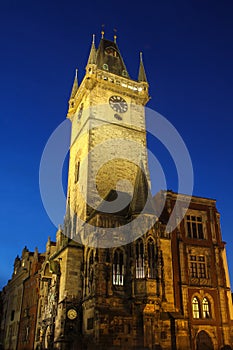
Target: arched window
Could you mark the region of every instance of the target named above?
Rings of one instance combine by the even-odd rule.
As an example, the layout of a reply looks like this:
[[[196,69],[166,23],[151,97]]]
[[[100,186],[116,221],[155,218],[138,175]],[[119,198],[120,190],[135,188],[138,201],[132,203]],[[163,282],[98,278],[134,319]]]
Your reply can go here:
[[[136,243],[136,278],[143,278],[145,277],[144,260],[144,247],[142,239],[138,239]]]
[[[114,254],[113,265],[113,285],[120,285],[122,286],[124,282],[124,261],[123,252],[119,249],[117,249]]]
[[[198,319],[200,318],[200,315],[199,302],[197,298],[198,297],[194,297],[192,301],[192,306],[193,318]]]
[[[156,278],[155,260],[156,256],[155,251],[155,246],[154,242],[152,238],[151,237],[148,241],[147,245],[148,261],[148,278]]]
[[[203,318],[209,318],[211,317],[210,310],[210,304],[207,298],[205,296],[202,302],[202,310]]]

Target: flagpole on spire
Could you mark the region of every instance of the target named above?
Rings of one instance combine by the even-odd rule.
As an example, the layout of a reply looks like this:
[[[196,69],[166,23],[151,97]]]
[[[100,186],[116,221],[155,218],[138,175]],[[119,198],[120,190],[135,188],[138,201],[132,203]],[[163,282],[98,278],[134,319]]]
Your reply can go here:
[[[105,32],[104,29],[105,25],[103,24],[102,24],[101,37],[103,40]]]
[[[117,35],[116,36],[117,30],[116,28],[113,29],[114,33],[114,43],[116,43]]]

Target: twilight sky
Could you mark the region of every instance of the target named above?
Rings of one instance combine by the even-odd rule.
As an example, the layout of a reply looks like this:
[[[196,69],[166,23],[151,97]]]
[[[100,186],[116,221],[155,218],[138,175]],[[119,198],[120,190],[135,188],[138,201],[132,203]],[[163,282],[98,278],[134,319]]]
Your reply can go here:
[[[194,194],[199,196],[215,198],[220,212],[223,240],[227,242],[227,248],[232,284],[233,286],[233,265],[232,208],[233,188],[232,184],[233,93],[233,0],[146,0],[142,2],[112,1],[104,2],[92,1],[20,1],[2,0],[0,7],[0,80],[1,104],[0,119],[1,131],[1,161],[0,184],[1,208],[0,283],[0,288],[7,283],[13,271],[13,262],[17,254],[21,255],[22,249],[26,244],[31,251],[38,245],[39,251],[44,251],[48,235],[54,240],[56,230],[44,210],[39,191],[39,164],[44,147],[51,133],[66,117],[68,99],[73,80],[75,68],[79,68],[79,81],[83,76],[93,34],[95,32],[97,45],[100,38],[101,24],[105,24],[105,37],[112,40],[113,36],[113,28],[117,28],[118,44],[131,78],[137,79],[139,51],[143,51],[144,62],[150,86],[151,99],[147,106],[164,115],[179,132],[187,146],[192,159],[195,179]],[[170,156],[159,142],[149,139],[149,146],[159,160],[164,170],[169,189],[176,190],[177,183],[175,169]],[[151,168],[152,183],[156,183],[156,175]]]

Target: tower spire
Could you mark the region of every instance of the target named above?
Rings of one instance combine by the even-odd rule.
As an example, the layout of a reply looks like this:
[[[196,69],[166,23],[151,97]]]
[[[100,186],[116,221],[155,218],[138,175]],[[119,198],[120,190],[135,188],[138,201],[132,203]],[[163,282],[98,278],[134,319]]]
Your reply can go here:
[[[78,69],[76,69],[75,72],[75,76],[72,88],[71,93],[70,99],[74,98],[76,93],[78,89]]]
[[[86,64],[95,64],[96,62],[96,55],[95,40],[95,34],[93,34],[93,36],[91,48],[88,60],[88,63]]]
[[[138,77],[138,81],[141,82],[148,82],[147,79],[144,66],[142,56],[142,52],[140,52],[140,63]]]

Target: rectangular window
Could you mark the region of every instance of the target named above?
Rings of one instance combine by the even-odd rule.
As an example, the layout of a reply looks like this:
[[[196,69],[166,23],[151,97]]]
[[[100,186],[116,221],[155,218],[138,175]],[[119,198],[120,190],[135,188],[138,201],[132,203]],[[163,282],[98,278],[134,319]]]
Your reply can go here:
[[[198,277],[198,272],[197,267],[196,256],[193,256],[193,254],[190,258],[190,262],[191,260],[190,265],[191,273],[191,277],[196,278]]]
[[[190,258],[190,274],[191,278],[207,278],[207,274],[206,261],[205,256],[199,256],[191,255]]]
[[[193,216],[187,215],[186,218],[187,236],[191,238],[200,239],[204,239],[204,234],[202,217],[200,216]]]
[[[199,269],[199,273],[198,273],[200,278],[206,278],[206,268],[205,257],[203,256],[199,256],[198,259],[199,263],[198,264]]]

